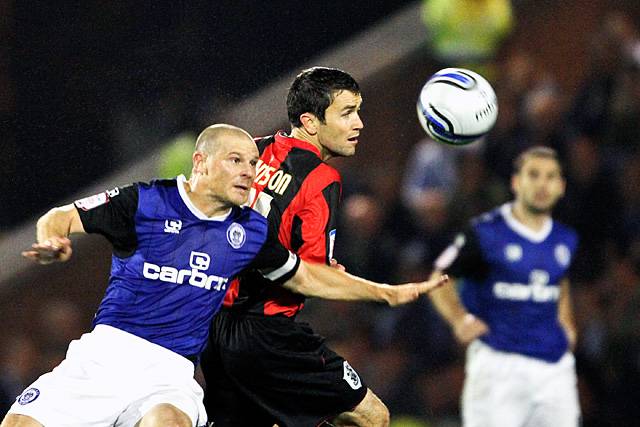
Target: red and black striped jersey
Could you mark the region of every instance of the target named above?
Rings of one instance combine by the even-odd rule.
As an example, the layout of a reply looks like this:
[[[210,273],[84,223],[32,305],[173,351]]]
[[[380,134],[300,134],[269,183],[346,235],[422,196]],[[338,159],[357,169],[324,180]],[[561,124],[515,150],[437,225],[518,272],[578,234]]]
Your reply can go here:
[[[304,260],[316,263],[329,263],[332,253],[335,234],[337,209],[341,191],[341,178],[338,171],[321,160],[319,149],[307,142],[289,137],[281,132],[272,136],[256,139],[261,156],[257,166],[257,172],[249,200],[252,207],[268,218],[269,225],[277,234],[281,243],[288,249],[296,253]],[[254,313],[292,317],[303,308],[304,297],[272,284],[257,273],[249,272],[233,282],[227,293],[224,304],[228,308]]]

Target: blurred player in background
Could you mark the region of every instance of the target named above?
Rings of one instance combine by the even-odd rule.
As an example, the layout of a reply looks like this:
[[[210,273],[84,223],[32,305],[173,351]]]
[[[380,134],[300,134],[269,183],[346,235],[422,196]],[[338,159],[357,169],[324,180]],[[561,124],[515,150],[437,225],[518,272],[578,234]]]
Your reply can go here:
[[[217,426],[272,426],[275,422],[280,426],[316,426],[328,419],[337,425],[384,426],[389,425],[389,413],[385,405],[362,381],[347,361],[327,347],[323,337],[315,334],[307,324],[296,322],[295,317],[303,307],[305,297],[268,284],[257,273],[241,276],[239,287],[230,289],[219,317],[213,322],[209,346],[203,355],[202,366],[207,385],[205,393],[205,406]],[[362,100],[358,83],[346,72],[333,68],[315,67],[301,72],[292,83],[287,96],[288,117],[292,128],[289,136],[283,132],[257,140],[261,155],[251,197],[251,205],[268,218],[270,227],[277,233],[282,244],[305,260],[330,264],[336,233],[336,218],[341,189],[341,178],[337,170],[325,163],[329,158],[354,155],[363,124],[359,112]]]
[[[243,205],[247,202],[259,156],[254,140],[244,130],[228,125],[214,125],[205,129],[197,139],[191,176],[119,187],[50,211],[39,220],[37,226],[37,243],[22,255],[42,264],[68,260],[72,252],[69,234],[74,233],[100,233],[113,244],[112,265],[108,288],[94,319],[94,330],[70,344],[65,360],[51,372],[41,376],[18,397],[1,426],[201,426],[208,420],[202,402],[203,391],[193,377],[198,358],[206,343],[211,319],[222,303],[229,281],[245,268],[255,268],[261,274],[294,292],[334,299],[374,299],[395,305],[411,301],[431,288],[430,283],[389,286],[366,281],[326,266],[306,264],[280,244],[264,217]]]
[[[462,414],[465,427],[578,427],[580,415],[573,349],[576,339],[567,275],[578,240],[574,231],[552,219],[551,212],[556,203],[564,195],[565,183],[556,151],[545,147],[532,147],[516,158],[512,184],[515,200],[476,218],[436,260],[434,276],[444,271],[459,281],[460,297],[453,286],[433,292],[431,298],[437,310],[449,323],[457,339],[467,345],[466,377],[462,399]]]

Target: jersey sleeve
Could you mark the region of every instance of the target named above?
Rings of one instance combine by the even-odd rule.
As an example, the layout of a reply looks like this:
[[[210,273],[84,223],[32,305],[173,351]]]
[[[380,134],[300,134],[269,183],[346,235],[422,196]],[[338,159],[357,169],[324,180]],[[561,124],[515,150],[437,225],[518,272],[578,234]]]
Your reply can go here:
[[[274,232],[269,229],[267,238],[261,249],[247,269],[256,269],[264,277],[269,280],[280,283],[284,283],[295,274],[300,264],[300,258],[295,254],[284,247],[280,242]]]
[[[452,243],[439,255],[434,264],[435,269],[442,271],[454,277],[459,278],[465,277],[475,279],[481,279],[485,277],[488,272],[488,267],[485,261],[477,235],[474,229],[470,227],[464,231],[456,235]]]
[[[292,233],[292,249],[303,259],[311,262],[328,264],[332,257],[336,231],[336,217],[341,190],[340,182],[334,181],[322,190],[306,200],[304,207],[298,212],[294,221]]]
[[[128,257],[134,252],[137,245],[137,239],[134,220],[138,205],[138,187],[135,183],[129,186],[119,187],[82,199],[76,200],[74,204],[78,212],[84,228],[87,233],[96,233],[105,236],[114,248],[114,253],[120,257]]]

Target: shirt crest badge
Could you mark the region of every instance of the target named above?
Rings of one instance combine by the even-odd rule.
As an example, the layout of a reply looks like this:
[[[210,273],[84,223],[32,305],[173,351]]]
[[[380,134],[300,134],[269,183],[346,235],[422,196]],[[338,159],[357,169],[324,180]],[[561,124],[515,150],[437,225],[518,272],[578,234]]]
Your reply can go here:
[[[241,248],[244,244],[246,240],[246,234],[245,230],[242,225],[234,222],[228,227],[226,234],[228,243],[235,249]]]

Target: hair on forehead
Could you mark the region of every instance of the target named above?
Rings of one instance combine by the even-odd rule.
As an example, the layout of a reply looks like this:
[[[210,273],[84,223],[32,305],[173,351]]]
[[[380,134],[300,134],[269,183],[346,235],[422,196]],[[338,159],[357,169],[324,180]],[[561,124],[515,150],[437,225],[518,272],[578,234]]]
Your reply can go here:
[[[558,156],[557,151],[552,148],[544,146],[534,146],[524,151],[514,160],[513,164],[513,168],[514,174],[518,174],[521,170],[526,162],[528,160],[532,158],[540,158],[554,160],[558,165],[562,172],[562,169],[560,161]]]
[[[252,136],[245,130],[235,126],[227,124],[215,124],[210,126],[209,126],[202,131],[196,140],[195,151],[199,151],[211,154],[215,152],[220,147],[223,140],[228,136],[245,137],[253,142]]]
[[[359,85],[351,75],[344,71],[336,68],[320,67],[313,67],[304,70],[296,76],[289,89],[287,97],[287,111],[290,123],[294,127],[302,127],[300,116],[305,113],[313,113],[323,124],[325,121],[325,111],[331,104],[339,93],[346,90],[355,94],[360,95],[360,90]]]

